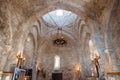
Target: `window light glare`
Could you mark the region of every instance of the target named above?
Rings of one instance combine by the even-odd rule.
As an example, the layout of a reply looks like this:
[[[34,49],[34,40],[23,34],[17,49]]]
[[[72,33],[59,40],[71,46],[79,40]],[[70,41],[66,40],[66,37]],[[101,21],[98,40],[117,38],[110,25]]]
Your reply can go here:
[[[63,10],[59,9],[60,10],[56,10],[56,15],[59,16],[63,16]]]
[[[59,70],[60,68],[60,57],[56,55],[54,58],[55,62],[54,60],[54,70]]]

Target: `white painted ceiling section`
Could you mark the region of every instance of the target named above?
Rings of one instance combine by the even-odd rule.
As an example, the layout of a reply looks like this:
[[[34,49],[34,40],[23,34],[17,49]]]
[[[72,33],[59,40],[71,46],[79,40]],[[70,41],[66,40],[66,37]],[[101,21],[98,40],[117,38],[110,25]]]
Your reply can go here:
[[[47,13],[42,17],[45,22],[49,24],[60,28],[65,27],[71,24],[74,24],[76,21],[78,16],[74,13],[73,12],[60,9],[59,9],[52,11],[48,13]]]

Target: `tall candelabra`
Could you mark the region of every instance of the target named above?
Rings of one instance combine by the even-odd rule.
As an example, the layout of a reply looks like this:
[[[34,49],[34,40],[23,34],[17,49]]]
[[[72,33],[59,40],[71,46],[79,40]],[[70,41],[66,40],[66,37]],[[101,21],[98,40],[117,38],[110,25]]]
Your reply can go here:
[[[98,54],[94,54],[94,59],[93,57],[92,61],[95,65],[95,66],[97,73],[98,78],[99,76],[99,70],[100,66],[99,65],[99,61],[97,61],[101,58],[100,57]]]
[[[22,54],[23,53],[19,52],[21,53],[16,56],[17,60],[17,67],[21,67],[25,60],[25,59]]]

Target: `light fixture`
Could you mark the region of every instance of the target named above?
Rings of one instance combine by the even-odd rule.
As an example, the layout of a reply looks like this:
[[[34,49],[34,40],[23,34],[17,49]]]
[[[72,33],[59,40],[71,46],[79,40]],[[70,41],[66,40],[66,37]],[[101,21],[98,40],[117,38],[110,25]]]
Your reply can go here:
[[[96,51],[95,49],[94,54],[92,58],[94,59],[91,59],[94,65],[95,65],[95,69],[97,73],[97,77],[99,77],[99,71],[100,67],[98,59],[99,61],[100,57],[97,50]]]
[[[56,9],[56,15],[59,16],[63,16],[64,11],[62,9],[58,9],[57,11]]]
[[[78,74],[81,70],[81,68],[79,64],[77,65],[76,66],[76,72],[78,72]]]
[[[17,67],[21,67],[23,62],[25,61],[25,58],[23,57],[23,53],[21,52],[16,56],[17,60]]]
[[[99,60],[97,59],[101,59],[100,58],[99,54],[97,50],[95,50],[94,53],[94,59]]]
[[[62,34],[62,28],[58,28],[58,32],[56,36],[57,38],[53,40],[53,44],[58,46],[62,46],[67,45],[67,42],[64,38]]]

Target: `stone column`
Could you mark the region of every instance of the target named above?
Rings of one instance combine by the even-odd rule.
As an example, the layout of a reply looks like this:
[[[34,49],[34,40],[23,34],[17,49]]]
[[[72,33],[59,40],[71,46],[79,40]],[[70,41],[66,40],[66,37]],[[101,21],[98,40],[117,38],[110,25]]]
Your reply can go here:
[[[110,67],[109,71],[119,71],[117,66],[117,62],[115,52],[108,49],[106,49],[105,52],[107,54],[108,58],[109,65]]]
[[[105,37],[105,52],[108,58],[109,66],[111,66],[110,70],[108,71],[118,71],[117,61],[116,57],[117,58],[114,48],[112,40],[112,36],[111,27],[110,23],[109,23],[106,30]]]
[[[37,75],[36,68],[36,64],[37,64],[36,60],[36,56],[34,54],[33,61],[32,66],[33,64],[32,68],[33,70],[32,74],[33,72],[32,76],[32,80],[36,80]]]

